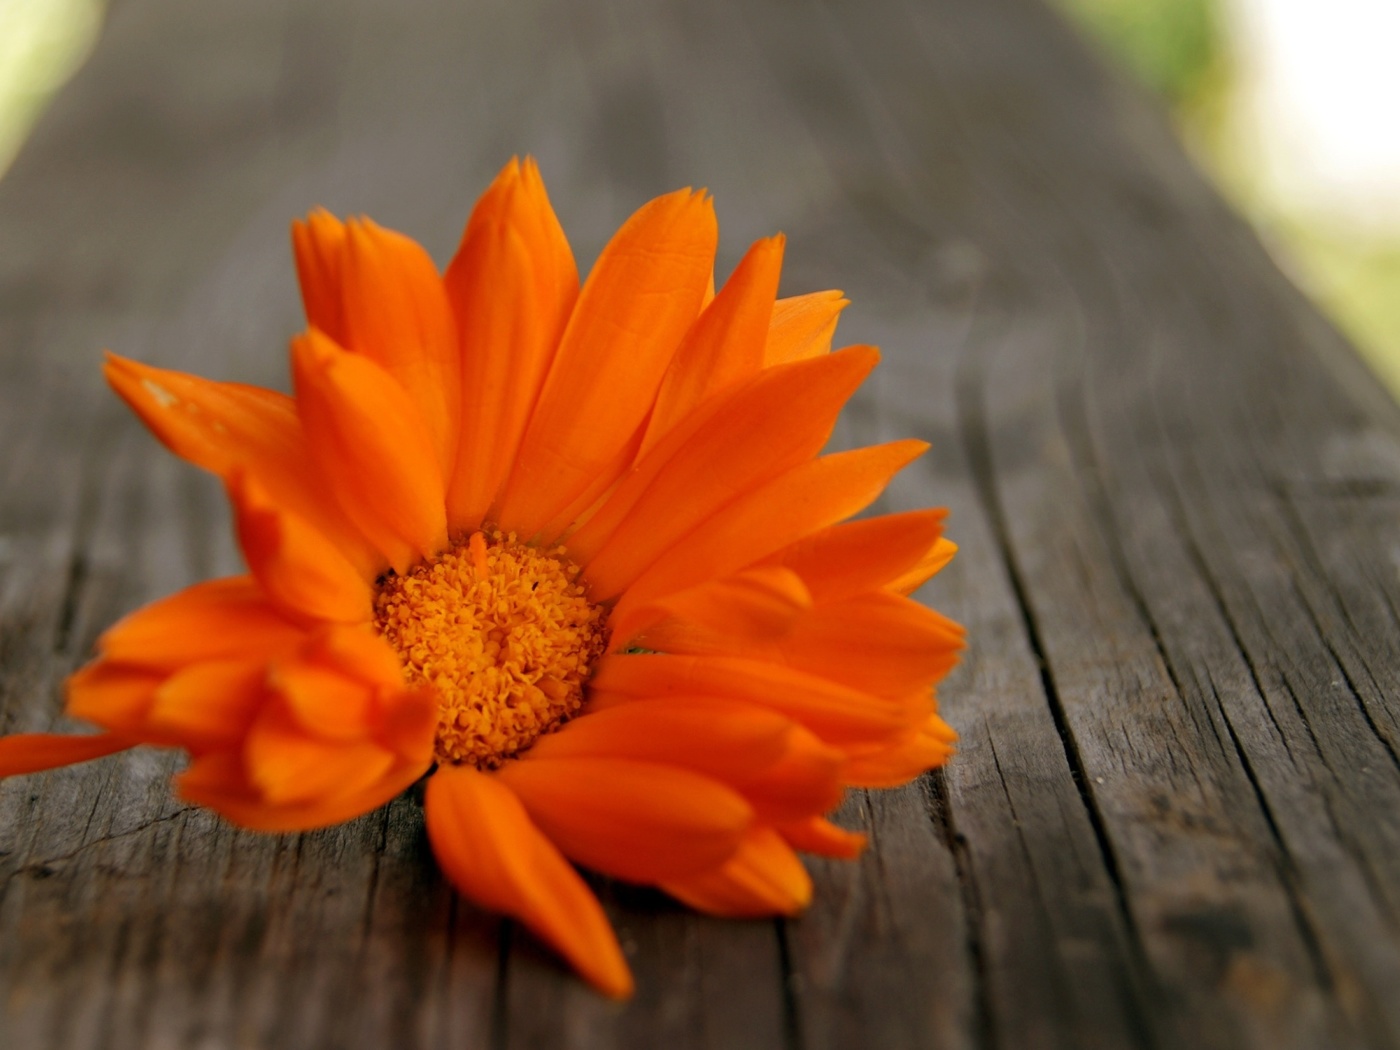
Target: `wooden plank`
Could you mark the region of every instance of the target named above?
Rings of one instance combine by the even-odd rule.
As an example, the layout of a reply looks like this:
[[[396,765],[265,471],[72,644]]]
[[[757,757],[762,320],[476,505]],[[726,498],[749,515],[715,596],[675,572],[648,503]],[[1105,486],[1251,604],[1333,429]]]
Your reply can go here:
[[[1400,715],[1396,715],[1400,414],[1184,160],[1159,114],[1095,65],[1058,20],[1028,0],[569,5],[548,0],[471,5],[249,0],[233,6],[120,0],[93,58],[51,109],[0,191],[0,650],[0,729],[47,728],[59,681],[120,611],[237,564],[217,488],[158,451],[99,386],[94,352],[101,345],[209,375],[280,384],[284,340],[300,325],[284,223],[314,204],[371,214],[448,256],[472,197],[511,152],[534,152],[583,261],[641,200],[684,183],[709,185],[721,210],[723,268],[754,238],[782,227],[790,238],[785,290],[842,286],[854,300],[842,336],[882,344],[887,360],[841,424],[845,444],[921,435],[936,449],[890,491],[887,508],[947,503],[962,552],[927,597],[970,626],[974,647],[943,693],[963,751],[945,773],[893,793],[854,793],[841,818],[873,836],[859,863],[813,865],[818,902],[796,923],[716,923],[627,887],[598,884],[640,981],[626,1007],[597,999],[524,933],[453,898],[432,865],[413,797],[337,830],[275,838],[240,833],[168,797],[172,757],[147,753],[0,785],[0,1031],[6,1046],[1013,1047],[1400,1047]]]

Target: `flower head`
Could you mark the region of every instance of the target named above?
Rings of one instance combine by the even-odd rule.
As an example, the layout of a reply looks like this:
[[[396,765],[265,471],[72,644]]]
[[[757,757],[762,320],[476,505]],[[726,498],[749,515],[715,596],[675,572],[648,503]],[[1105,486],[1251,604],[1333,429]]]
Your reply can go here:
[[[0,775],[30,772],[146,744],[182,748],[191,760],[176,782],[181,795],[249,828],[286,832],[344,821],[380,806],[429,773],[424,799],[428,837],[447,876],[465,896],[524,921],[606,993],[628,995],[632,980],[604,913],[571,862],[663,890],[701,910],[724,915],[794,914],[808,902],[811,884],[794,850],[853,857],[863,841],[825,820],[847,787],[901,784],[949,756],[954,735],[937,715],[931,687],[954,663],[962,629],[905,596],[952,556],[935,510],[848,521],[926,446],[913,440],[821,456],[840,408],[878,360],[872,347],[829,348],[843,300],[835,291],[776,300],[783,238],[759,241],[714,294],[715,215],[706,196],[682,190],[646,204],[614,236],[583,286],[534,164],[511,162],[476,205],[457,253],[443,276],[415,242],[368,222],[314,213],[292,231],[309,328],[291,344],[294,396],[177,373],[110,356],[109,382],[169,449],[224,480],[249,573],[196,585],[127,616],[100,637],[97,657],[68,680],[67,713],[103,728],[98,736],[21,735],[0,739]]]

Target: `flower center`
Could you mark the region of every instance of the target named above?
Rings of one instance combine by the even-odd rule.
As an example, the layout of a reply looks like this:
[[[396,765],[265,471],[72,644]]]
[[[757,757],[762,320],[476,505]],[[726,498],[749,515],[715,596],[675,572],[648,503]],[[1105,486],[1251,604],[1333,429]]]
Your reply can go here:
[[[576,566],[566,558],[563,547],[548,552],[517,542],[514,534],[476,532],[464,543],[401,576],[391,573],[381,579],[375,599],[375,626],[401,657],[409,680],[434,685],[440,701],[435,750],[439,762],[495,768],[568,719],[582,707],[584,682],[606,643],[605,611],[588,600]]]

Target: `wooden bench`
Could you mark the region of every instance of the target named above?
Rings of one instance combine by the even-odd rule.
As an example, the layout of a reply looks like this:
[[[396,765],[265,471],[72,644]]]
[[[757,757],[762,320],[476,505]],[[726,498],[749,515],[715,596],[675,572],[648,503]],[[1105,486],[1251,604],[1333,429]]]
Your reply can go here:
[[[511,153],[533,153],[584,262],[634,206],[677,185],[707,185],[720,208],[723,274],[752,240],[781,228],[789,237],[787,293],[840,286],[852,298],[839,341],[881,344],[886,360],[843,417],[843,444],[921,436],[935,447],[886,497],[887,508],[947,504],[960,556],[922,595],[969,627],[972,648],[941,694],[962,749],[946,770],[898,791],[852,794],[838,819],[872,836],[858,863],[812,863],[818,900],[797,922],[710,921],[629,886],[598,883],[640,983],[630,1004],[602,1000],[520,930],[455,899],[433,865],[413,800],[326,832],[276,838],[240,832],[169,794],[175,756],[153,751],[0,784],[0,1046],[29,1047],[963,1048],[1400,1047],[1400,412],[1351,350],[1288,282],[1183,155],[1158,108],[1095,62],[1063,23],[1032,0],[403,3],[399,0],[114,0],[97,51],[44,117],[0,192],[0,730],[46,730],[58,718],[58,684],[117,615],[197,579],[240,571],[218,486],[158,448],[99,381],[100,348],[220,378],[283,386],[286,339],[301,326],[286,225],[313,205],[371,215],[448,257],[474,197]]]

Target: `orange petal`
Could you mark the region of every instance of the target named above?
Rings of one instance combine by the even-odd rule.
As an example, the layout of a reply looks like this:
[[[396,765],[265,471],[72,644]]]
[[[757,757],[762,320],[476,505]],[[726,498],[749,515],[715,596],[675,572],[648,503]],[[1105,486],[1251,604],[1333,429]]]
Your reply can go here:
[[[273,664],[266,682],[275,699],[263,707],[248,732],[243,746],[248,782],[272,805],[304,804],[362,794],[390,776],[406,756],[408,764],[423,768],[431,761],[430,736],[419,742],[422,746],[407,750],[382,743],[383,694],[404,692],[398,661],[388,643],[368,629],[333,626],[312,637],[295,655]]]
[[[292,222],[292,237],[295,261],[308,325],[325,333],[340,345],[349,345],[345,318],[343,284],[343,266],[346,253],[347,232],[345,224],[325,210],[319,208],[312,211],[305,220]]]
[[[403,683],[401,662],[392,647],[375,630],[357,626],[351,627],[333,625],[320,631],[309,639],[299,655],[303,658],[361,681],[371,688],[400,688]]]
[[[524,436],[515,466],[505,488],[497,518],[502,528],[530,536],[592,485],[611,480],[599,475],[636,434],[650,410],[664,374],[685,333],[696,318],[711,268],[718,235],[712,205],[705,195],[682,191],[653,200],[631,217],[604,250],[582,290]]]
[[[294,616],[350,623],[367,621],[372,615],[372,591],[361,572],[345,558],[337,548],[300,516],[273,503],[265,487],[253,476],[237,469],[228,481],[228,495],[235,509],[238,538],[250,570],[264,592],[280,607]]]
[[[216,579],[197,584],[127,615],[100,636],[97,647],[107,660],[146,669],[172,671],[199,661],[274,655],[292,649],[306,638],[305,630],[279,613],[249,576]]]
[[[947,512],[940,509],[928,509],[873,517],[836,525],[804,538],[772,556],[768,561],[797,573],[803,580],[816,602],[832,602],[886,586],[919,563],[938,539]]]
[[[453,531],[468,531],[479,527],[508,474],[563,331],[578,295],[578,274],[568,243],[549,203],[536,164],[528,157],[523,164],[512,160],[477,203],[444,281],[457,322],[463,370],[463,413],[456,466],[448,488],[449,525]]]
[[[843,794],[843,774],[847,764],[844,753],[825,745],[813,734],[799,726],[794,726],[786,741],[787,747],[781,760],[752,775],[736,779],[733,784],[753,806],[758,817],[766,823],[798,820],[830,811],[840,804]]]
[[[697,651],[687,647],[699,639],[703,648],[704,641],[713,637],[771,643],[790,632],[803,612],[811,608],[813,601],[801,578],[789,570],[774,566],[760,566],[668,596],[638,610],[626,621],[614,619],[610,624],[610,646],[616,651],[631,647],[634,643],[645,649],[668,651]]]
[[[314,459],[344,512],[400,573],[422,558],[429,558],[447,544],[443,477],[431,435],[410,398],[390,375],[369,359],[344,351],[315,330],[293,341],[292,356],[297,405]]]
[[[0,737],[0,777],[28,774],[80,763],[103,757],[134,746],[133,742],[108,733],[86,736],[40,733],[25,733]]]
[[[174,779],[179,795],[187,801],[213,809],[232,822],[252,830],[268,832],[302,831],[341,823],[377,809],[409,787],[427,771],[428,765],[398,765],[368,788],[298,803],[278,805],[268,802],[249,781],[241,753],[217,751],[196,758],[187,770]]]
[[[376,731],[379,742],[397,755],[403,762],[424,768],[432,762],[439,707],[436,691],[428,686],[411,686],[391,692],[381,690],[379,723]]]
[[[142,739],[147,731],[146,721],[156,690],[166,676],[166,672],[122,665],[100,657],[67,678],[65,709],[67,715],[137,739]]]
[[[966,635],[962,627],[940,614],[907,598],[879,592],[859,596],[836,604],[820,605],[799,620],[788,634],[770,644],[788,665],[859,689],[889,697],[905,696],[942,678],[955,665]]]
[[[265,675],[266,687],[295,725],[286,727],[321,742],[347,745],[372,744],[410,765],[425,766],[431,761],[438,714],[437,693],[430,687],[405,685],[397,655],[383,639],[368,628],[333,626],[314,634],[294,654],[274,662]]]
[[[783,759],[794,723],[778,713],[735,701],[713,698],[678,697],[663,704],[626,704],[599,711],[588,710],[556,731],[538,739],[530,752],[536,759],[591,758],[615,757],[684,767],[724,780],[752,777]]]
[[[422,730],[422,707],[429,702],[415,699],[416,690],[406,690],[398,657],[384,639],[370,630],[353,627],[332,627],[317,634],[293,656],[279,661],[270,669],[269,682],[285,703],[287,711],[306,733],[326,740],[347,742],[377,739],[386,732],[383,723],[389,719],[388,737],[401,741],[393,750],[406,746],[402,736],[416,725]],[[431,731],[409,748],[404,757],[429,757]],[[407,713],[396,709],[407,702]]]
[[[956,544],[940,537],[926,552],[918,562],[887,585],[893,591],[900,594],[910,594],[948,564],[958,549]]]
[[[309,325],[352,352],[366,356],[392,375],[415,403],[434,438],[443,472],[450,470],[457,442],[456,424],[460,409],[460,371],[454,322],[440,278],[430,258],[414,240],[363,219],[343,223],[323,210],[314,211],[305,222],[293,223],[293,243]]]
[[[711,304],[707,306],[682,343],[664,377],[641,450],[643,454],[686,415],[714,395],[760,371],[782,264],[784,238],[780,235],[754,244]]]
[[[537,543],[545,544],[561,539],[581,522],[589,520],[617,485],[619,478],[623,477],[634,462],[643,435],[640,428],[617,452],[612,461],[598,471],[593,481],[576,497],[559,511],[537,531]]]
[[[147,719],[150,729],[165,740],[197,754],[211,749],[233,747],[243,738],[267,695],[267,669],[265,660],[221,660],[194,664],[176,672],[156,689]]]
[[[461,374],[455,322],[443,283],[430,257],[414,240],[361,218],[347,223],[341,272],[346,349],[371,360],[396,380],[416,409],[431,438],[443,478],[451,472],[456,453],[461,396]]]
[[[851,785],[875,788],[894,787],[907,783],[928,770],[940,766],[953,754],[956,735],[936,713],[916,729],[909,732],[893,745],[867,751],[852,752],[846,770],[846,779]]]
[[[838,291],[823,291],[779,300],[774,305],[764,353],[765,367],[821,355],[829,352],[840,313],[850,302]]]
[[[383,562],[345,518],[315,473],[293,401],[285,395],[253,386],[216,382],[181,373],[152,367],[108,353],[104,367],[105,378],[162,443],[179,456],[225,479],[238,467],[256,476],[275,503],[305,519],[371,578]]]
[[[600,660],[589,686],[592,703],[600,708],[613,703],[675,697],[709,696],[739,700],[776,711],[812,730],[820,739],[831,742],[881,741],[902,731],[907,723],[906,705],[901,701],[878,697],[768,662],[726,657],[701,657],[660,654],[610,654]]]
[[[739,701],[705,697],[677,697],[658,704],[628,703],[586,713],[533,745],[532,757],[550,760],[575,757],[618,758],[683,767],[724,782],[744,796],[764,820],[789,820],[827,811],[839,803],[842,793],[841,774],[846,760],[840,752],[821,744],[813,735],[779,713]]]
[[[250,729],[242,746],[249,781],[271,805],[303,804],[363,793],[381,781],[394,766],[394,756],[376,743],[330,740],[310,735],[279,706],[265,709]]]
[[[921,441],[907,440],[830,455],[801,465],[720,510],[676,544],[635,581],[616,608],[618,619],[630,608],[709,579],[724,576],[769,555],[803,537],[854,514],[878,497],[895,473],[929,448]]]
[[[520,798],[534,823],[570,858],[590,868],[631,881],[647,883],[688,874],[722,863],[734,851],[752,818],[752,810],[738,794],[711,779],[677,767],[619,759],[569,758],[549,759],[526,752],[525,757],[501,768],[495,776]]]
[[[350,742],[362,741],[373,734],[377,708],[375,690],[364,683],[330,668],[303,659],[292,659],[275,664],[269,676],[269,683],[284,701],[300,732],[323,741]]]
[[[632,978],[612,930],[595,896],[559,852],[531,821],[520,801],[497,779],[468,767],[443,767],[428,781],[424,803],[427,831],[438,862],[453,885],[465,896],[491,909],[517,918],[553,947],[603,993],[616,998],[628,998],[634,990]]]
[[[283,472],[296,469],[301,443],[300,429],[292,400],[284,394],[254,386],[217,382],[170,370],[157,368],[108,352],[103,371],[110,385],[172,452],[213,473],[224,474],[236,463],[251,460],[283,465]]]
[[[802,863],[780,835],[767,826],[750,829],[734,855],[719,868],[663,883],[661,888],[684,903],[705,913],[729,918],[757,918],[776,915],[796,916],[809,904],[812,896],[812,883]]]
[[[843,859],[853,859],[863,851],[868,841],[865,835],[848,831],[821,817],[814,817],[806,820],[779,824],[777,829],[784,839],[793,847],[804,852]]]
[[[897,699],[924,690],[951,670],[965,641],[962,627],[910,599],[879,590],[835,603],[819,604],[794,617],[783,634],[764,636],[748,629],[741,613],[727,622],[717,616],[708,625],[666,621],[641,633],[637,640],[642,647],[667,653],[720,654],[767,660],[863,691]]]
[[[695,427],[680,426],[671,432],[685,441],[653,475],[649,464],[639,464],[637,471],[620,485],[596,516],[570,540],[570,550],[585,568],[595,601],[615,597],[662,553],[720,509],[816,455],[828,439],[841,407],[878,362],[878,351],[864,346],[823,358],[764,371],[727,396]],[[665,440],[654,449],[657,459],[671,451],[673,442]],[[597,535],[616,521],[609,534]],[[589,553],[596,541],[597,554]]]

